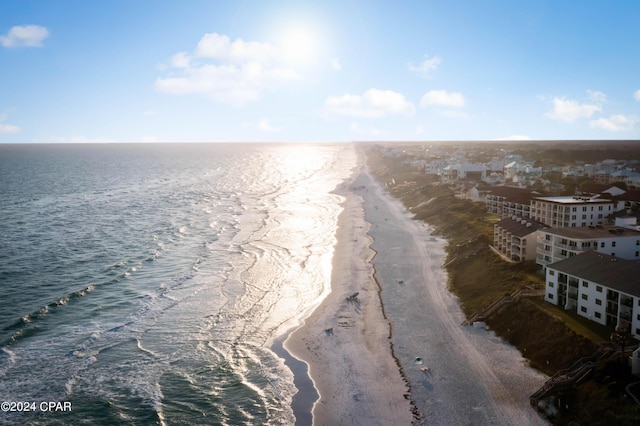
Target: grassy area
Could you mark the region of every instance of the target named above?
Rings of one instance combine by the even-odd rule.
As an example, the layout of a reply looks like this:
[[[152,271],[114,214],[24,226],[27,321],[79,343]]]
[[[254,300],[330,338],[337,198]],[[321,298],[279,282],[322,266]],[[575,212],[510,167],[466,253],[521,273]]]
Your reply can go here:
[[[583,317],[574,312],[565,310],[557,306],[548,303],[541,299],[532,300],[538,307],[549,315],[560,320],[569,328],[579,335],[587,338],[595,343],[602,343],[609,342],[609,338],[612,331],[611,328],[598,324]]]
[[[367,156],[371,170],[393,195],[400,199],[417,220],[424,220],[449,241],[447,267],[450,290],[458,296],[465,314],[468,318],[497,299],[524,287],[544,287],[544,279],[535,263],[529,262],[514,264],[506,262],[488,248],[493,239],[493,226],[498,217],[486,213],[485,205],[456,198],[450,189],[394,159],[383,158],[378,152],[370,151]],[[526,298],[506,305],[487,319],[487,324],[500,336],[519,349],[533,367],[549,375],[568,367],[582,357],[591,355],[597,350],[597,344],[608,341],[612,330],[538,299]],[[624,386],[634,379],[618,358],[597,369],[591,378],[561,397],[566,403],[552,423],[556,424],[638,424],[640,409],[624,395]]]

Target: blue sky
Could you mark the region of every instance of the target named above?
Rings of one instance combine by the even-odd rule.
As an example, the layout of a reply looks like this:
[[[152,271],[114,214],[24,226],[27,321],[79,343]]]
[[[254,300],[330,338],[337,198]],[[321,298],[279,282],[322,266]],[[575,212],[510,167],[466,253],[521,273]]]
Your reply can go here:
[[[640,139],[640,1],[487,0],[467,1],[211,1],[112,0],[103,2],[78,0],[3,0],[0,4],[0,142],[259,141],[448,140],[549,139]]]

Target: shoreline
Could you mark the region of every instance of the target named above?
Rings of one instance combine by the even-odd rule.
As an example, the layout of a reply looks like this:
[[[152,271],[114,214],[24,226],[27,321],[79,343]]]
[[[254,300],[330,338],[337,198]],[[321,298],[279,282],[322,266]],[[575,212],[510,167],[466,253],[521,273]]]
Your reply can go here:
[[[336,189],[336,193],[344,198],[338,222],[331,280],[331,292],[311,314],[284,340],[283,347],[294,358],[306,364],[308,373],[318,394],[311,411],[312,421],[315,425],[348,424],[410,424],[413,419],[409,395],[408,381],[402,377],[400,362],[393,356],[390,324],[385,317],[380,295],[381,287],[375,278],[372,260],[376,253],[371,247],[373,240],[368,233],[371,225],[365,221],[363,199],[356,190],[365,173],[365,153],[359,152],[358,165],[351,178]],[[302,420],[304,413],[294,410],[298,422]],[[348,296],[359,292],[357,299],[349,301]]]
[[[364,151],[359,151],[358,167],[350,178],[334,191],[345,198],[338,221],[330,293],[310,315],[284,341],[283,348],[306,367],[319,399],[312,403],[308,391],[304,407],[312,405],[311,422],[315,425],[355,424],[522,424],[537,425],[545,423],[529,405],[528,395],[540,387],[547,377],[526,366],[526,361],[517,350],[490,332],[460,325],[464,317],[457,298],[448,290],[448,275],[444,265],[447,241],[430,235],[430,225],[414,218],[375,178],[368,168]],[[309,424],[307,413],[294,410],[298,424]],[[358,291],[357,301],[347,298]]]

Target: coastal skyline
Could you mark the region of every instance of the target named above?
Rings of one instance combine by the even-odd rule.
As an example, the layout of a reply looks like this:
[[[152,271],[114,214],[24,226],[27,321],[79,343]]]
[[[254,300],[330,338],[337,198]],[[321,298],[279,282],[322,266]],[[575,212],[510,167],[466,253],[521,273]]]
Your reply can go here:
[[[61,142],[298,141],[425,140],[640,139],[640,59],[636,53],[640,35],[635,29],[640,4],[632,1],[605,2],[510,1],[400,2],[329,1],[315,4],[286,1],[191,1],[187,4],[141,0],[92,3],[77,1],[4,1],[0,8],[0,143]]]

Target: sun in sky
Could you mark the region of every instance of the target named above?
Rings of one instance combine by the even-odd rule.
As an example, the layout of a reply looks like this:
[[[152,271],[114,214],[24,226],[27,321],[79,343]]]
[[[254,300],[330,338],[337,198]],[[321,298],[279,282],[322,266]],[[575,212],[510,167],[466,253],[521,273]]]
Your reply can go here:
[[[293,25],[281,31],[278,39],[278,43],[285,61],[295,64],[307,65],[319,56],[319,41],[313,29],[310,25],[293,24]]]
[[[634,54],[640,41],[634,18],[640,14],[640,2],[588,0],[577,2],[495,0],[489,3],[457,0],[444,2],[333,0],[303,4],[289,0],[258,1],[192,0],[187,3],[151,0],[74,3],[74,8],[64,9],[65,0],[28,3],[21,0],[3,0],[0,9],[0,142],[255,141],[450,140],[551,139],[640,139],[640,56]]]

